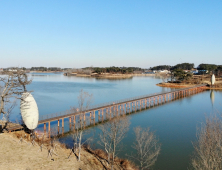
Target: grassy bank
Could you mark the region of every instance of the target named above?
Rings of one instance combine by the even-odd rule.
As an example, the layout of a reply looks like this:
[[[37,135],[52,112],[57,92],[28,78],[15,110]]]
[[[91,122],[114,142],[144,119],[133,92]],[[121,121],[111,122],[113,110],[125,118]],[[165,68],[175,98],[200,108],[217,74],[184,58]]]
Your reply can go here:
[[[27,134],[23,131],[19,131],[11,133],[0,133],[0,155],[2,155],[0,161],[1,169],[13,170],[15,169],[19,170],[36,169],[45,169],[49,170],[54,169],[90,170],[96,170],[111,169],[107,161],[107,157],[104,151],[100,150],[92,150],[89,148],[83,148],[81,154],[81,161],[78,161],[76,155],[72,154],[68,160],[71,150],[69,149],[63,144],[56,142],[56,147],[52,153],[52,156],[49,155],[49,150],[51,147],[51,143],[46,140],[44,142],[40,140],[36,139],[33,146]],[[132,170],[136,168],[127,160],[120,159],[116,158],[116,164],[114,167],[115,170],[126,169]]]

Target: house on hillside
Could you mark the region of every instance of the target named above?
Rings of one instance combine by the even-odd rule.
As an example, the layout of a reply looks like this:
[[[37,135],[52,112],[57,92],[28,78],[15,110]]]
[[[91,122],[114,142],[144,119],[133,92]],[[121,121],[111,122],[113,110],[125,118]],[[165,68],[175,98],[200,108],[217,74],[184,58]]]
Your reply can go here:
[[[160,70],[157,72],[162,73],[164,73],[167,74],[171,72],[167,70]]]
[[[3,68],[0,68],[0,72],[3,72]]]

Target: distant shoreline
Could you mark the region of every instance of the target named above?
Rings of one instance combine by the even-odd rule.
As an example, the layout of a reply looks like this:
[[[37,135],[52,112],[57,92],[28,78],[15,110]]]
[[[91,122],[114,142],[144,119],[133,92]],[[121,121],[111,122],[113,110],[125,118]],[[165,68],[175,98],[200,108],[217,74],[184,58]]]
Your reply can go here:
[[[72,73],[68,74],[70,73],[64,73],[65,76],[70,76],[85,77],[89,77],[103,79],[124,79],[131,78],[135,76],[136,77],[143,76],[143,77],[147,76],[151,77],[149,76],[155,76],[155,74],[111,74],[107,73],[103,74],[84,74]]]
[[[63,71],[31,71],[28,73],[63,73]]]

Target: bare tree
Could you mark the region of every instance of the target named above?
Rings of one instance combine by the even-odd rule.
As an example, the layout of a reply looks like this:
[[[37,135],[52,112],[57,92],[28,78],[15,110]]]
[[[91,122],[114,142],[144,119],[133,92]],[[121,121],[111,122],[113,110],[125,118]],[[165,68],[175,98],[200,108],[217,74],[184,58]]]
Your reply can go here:
[[[121,116],[123,117],[117,116],[119,117],[116,117],[111,120],[103,125],[100,126],[101,134],[100,132],[99,137],[100,139],[99,144],[103,146],[107,154],[108,158],[108,162],[110,163],[110,159],[112,160],[111,163],[112,163],[111,165],[112,169],[115,161],[115,158],[117,154],[117,147],[125,136],[126,136],[127,132],[128,132],[130,123],[128,118],[125,116]]]
[[[192,160],[192,166],[197,170],[221,170],[222,168],[222,121],[216,116],[211,116],[210,118],[206,118],[206,123],[202,124],[202,125],[198,131],[197,136],[197,142],[193,144],[195,150],[193,159]]]
[[[78,153],[78,161],[82,160],[81,159],[81,151],[82,147],[86,142],[90,140],[91,139],[85,140],[83,143],[83,138],[84,124],[84,120],[83,118],[85,113],[84,113],[89,107],[92,101],[93,97],[93,95],[88,93],[89,92],[83,92],[85,91],[81,90],[79,95],[78,98],[78,108],[76,109],[72,108],[72,110],[76,110],[79,115],[79,119],[78,119],[76,124],[75,125],[75,133],[73,135],[73,146],[71,150],[71,152],[68,158],[70,157],[73,152],[75,154],[77,151]]]
[[[165,74],[161,74],[161,78],[163,83],[166,83],[167,81],[168,76],[167,73],[163,73]]]
[[[160,152],[161,146],[158,142],[154,133],[149,130],[151,129],[148,128],[144,129],[140,127],[137,127],[133,129],[136,137],[135,141],[133,144],[132,148],[135,149],[135,153],[131,154],[129,157],[133,158],[133,160],[136,160],[139,164],[139,169],[143,170],[146,169],[150,168],[155,163]]]
[[[8,72],[7,74],[0,77],[0,115],[3,114],[3,119],[5,118],[6,122],[7,120],[5,127],[6,128],[8,120],[5,116],[9,116],[11,112],[15,105],[15,100],[19,99],[23,92],[26,91],[26,85],[30,84],[32,81],[33,80],[28,80],[26,73],[22,70],[19,69],[15,72]]]

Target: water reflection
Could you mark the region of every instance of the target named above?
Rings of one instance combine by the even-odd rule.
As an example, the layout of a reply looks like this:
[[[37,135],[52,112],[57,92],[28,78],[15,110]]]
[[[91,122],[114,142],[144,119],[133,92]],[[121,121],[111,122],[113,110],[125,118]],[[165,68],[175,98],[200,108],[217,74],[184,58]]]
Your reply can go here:
[[[215,95],[213,90],[211,90],[210,95],[212,106],[213,106],[215,98]]]

